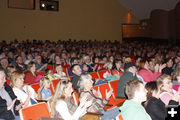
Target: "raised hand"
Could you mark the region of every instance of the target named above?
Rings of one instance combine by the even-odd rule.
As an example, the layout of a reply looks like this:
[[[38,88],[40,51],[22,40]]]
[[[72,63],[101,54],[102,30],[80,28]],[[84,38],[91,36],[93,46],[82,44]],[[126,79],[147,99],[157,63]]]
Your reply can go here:
[[[109,91],[108,93],[106,88],[106,100],[110,100],[109,99],[113,93],[113,90],[112,87]]]
[[[29,90],[27,85],[26,87],[26,91],[29,97],[31,97],[31,92]]]
[[[159,64],[156,64],[154,68],[155,72],[158,72],[159,70]]]
[[[7,108],[7,110],[13,109],[12,108],[14,105],[17,99],[16,97],[12,102]]]
[[[102,99],[102,95],[100,91],[100,87],[98,87],[98,89],[96,93],[98,97]]]
[[[159,67],[159,72],[163,71],[161,70],[164,69],[166,66],[166,64],[161,64]]]

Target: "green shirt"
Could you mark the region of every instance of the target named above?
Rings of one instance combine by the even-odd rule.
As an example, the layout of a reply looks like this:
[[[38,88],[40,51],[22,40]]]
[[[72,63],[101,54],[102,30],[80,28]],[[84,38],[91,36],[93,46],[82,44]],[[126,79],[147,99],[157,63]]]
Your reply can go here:
[[[143,106],[140,104],[134,101],[130,100],[126,100],[123,104],[119,109],[121,110],[121,114],[124,120],[151,120],[151,118],[148,113],[147,114]]]

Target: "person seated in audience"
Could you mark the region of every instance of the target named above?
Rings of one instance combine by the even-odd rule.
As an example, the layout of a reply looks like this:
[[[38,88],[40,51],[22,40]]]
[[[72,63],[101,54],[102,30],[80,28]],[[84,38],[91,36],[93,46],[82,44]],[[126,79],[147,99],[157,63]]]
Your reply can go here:
[[[54,75],[56,78],[61,79],[62,77],[66,77],[66,75],[63,71],[63,69],[60,63],[59,65],[57,65],[55,69],[56,69],[56,73]]]
[[[139,64],[139,70],[138,74],[142,77],[145,82],[154,81],[158,78],[161,74],[162,69],[166,66],[165,64],[159,65],[160,64],[156,64],[154,70],[155,70],[154,74],[150,69],[149,62],[146,60],[142,59]]]
[[[27,65],[31,62],[33,61],[32,53],[31,55],[30,52],[27,56],[27,58],[25,62],[23,62]]]
[[[137,80],[132,80],[128,81],[125,85],[125,94],[126,94],[128,98],[119,109],[120,109],[121,112],[119,113],[121,114],[123,119],[126,120],[151,120],[151,118],[146,112],[144,108],[141,104],[142,104],[142,102],[146,101],[146,97],[147,91],[145,88],[144,84],[141,81]]]
[[[79,64],[78,59],[77,57],[73,57],[73,59],[72,57],[70,61],[71,65],[69,68],[68,73],[70,76],[73,76],[72,70],[72,66],[75,64]]]
[[[21,72],[25,72],[26,70],[26,66],[23,61],[21,56],[17,56],[16,59],[16,70],[20,71]]]
[[[14,55],[12,51],[9,51],[8,56],[8,61],[11,65],[16,66],[16,61]]]
[[[47,66],[47,63],[43,64],[41,60],[42,60],[41,56],[39,55],[37,55],[34,62],[35,62],[36,70],[37,72],[41,72],[45,70]]]
[[[168,74],[165,74],[161,75],[159,78],[158,76],[157,83],[158,88],[160,85],[161,94],[160,95],[160,99],[165,103],[163,104],[168,105],[170,100],[172,100],[173,96],[178,92],[179,93],[180,93],[180,89],[179,88],[177,92],[176,91],[172,89],[172,81],[171,76],[167,75]],[[180,101],[179,102],[180,104]]]
[[[3,70],[1,68],[0,71],[0,119],[5,120],[20,120],[19,113],[17,112],[21,109],[22,105],[18,99],[17,101],[17,98],[12,89],[7,83],[6,85],[6,76]]]
[[[24,51],[20,51],[22,52],[20,53],[23,61],[24,64],[26,60],[27,60],[26,55]]]
[[[138,80],[138,79],[136,75],[137,69],[133,63],[131,62],[127,63],[126,62],[124,66],[124,70],[125,70],[123,74],[120,78],[118,83],[117,92],[118,92],[117,95],[119,97],[126,97],[124,93],[125,84],[130,80],[134,80],[132,79],[137,80]]]
[[[10,84],[11,76],[14,71],[16,71],[16,68],[13,66],[8,66],[7,71],[6,82],[9,86]]]
[[[53,74],[53,71],[49,69],[46,69],[45,72],[45,77],[46,75],[52,85],[52,81],[57,79],[59,78],[54,75],[56,74]]]
[[[147,113],[151,116],[152,120],[165,120],[165,119],[167,115],[166,105],[160,100],[162,99],[159,99],[161,92],[162,82],[158,82],[158,86],[156,82],[157,81],[154,81],[146,83],[145,88],[146,88],[148,92],[147,93],[147,99],[145,103],[145,108]],[[180,97],[179,93],[175,94],[174,93],[173,99],[169,101],[168,105],[178,105],[178,100],[179,102]]]
[[[39,97],[37,97],[42,99],[40,100],[44,100],[47,101],[51,99],[52,95],[50,88],[49,90],[50,86],[50,81],[49,80],[45,75],[42,79],[41,77],[40,84],[39,92],[40,90],[41,92],[39,93],[41,93]]]
[[[102,95],[100,91],[100,90],[99,86],[97,91],[93,90],[93,81],[91,75],[87,74],[85,75],[81,75],[80,80],[78,82],[78,92],[80,96],[79,98],[80,100],[84,98],[85,97],[87,97],[88,100],[92,100],[93,101],[91,106],[89,107],[87,111],[90,112],[100,113],[104,113],[105,112],[104,110],[104,106],[108,103],[109,99],[113,93],[113,91],[111,88],[107,93],[107,89],[106,91],[106,95],[105,99],[102,99]]]
[[[173,80],[173,89],[177,91],[179,90],[180,86],[180,63],[178,64],[177,64],[173,74],[173,78],[172,76]]]
[[[7,77],[7,69],[9,62],[8,64],[8,60],[5,56],[4,58],[1,58],[0,63],[0,69],[3,69]]]
[[[63,50],[61,54],[61,58],[60,56],[61,60],[62,64],[61,64],[63,68],[69,68],[70,67],[69,63],[69,59],[68,54],[66,51],[67,50]]]
[[[13,89],[14,92],[17,97],[18,100],[22,101],[23,105],[23,107],[26,107],[34,104],[38,104],[37,103],[36,99],[38,99],[38,95],[36,94],[34,90],[31,86],[27,85],[24,84],[24,73],[23,73],[19,71],[16,71],[12,73],[11,80],[10,84]]]
[[[55,57],[55,64],[57,65],[61,65],[61,60],[59,56],[57,54]]]
[[[89,72],[93,72],[93,67],[94,67],[90,57],[91,56],[87,55],[83,57],[83,60],[85,64],[89,67]]]
[[[89,74],[87,73],[91,72],[87,64],[85,62],[84,64],[83,62],[82,67],[83,74]]]
[[[101,68],[102,67],[99,62],[100,60],[101,59],[97,56],[96,55],[93,59],[94,66],[93,64],[94,68],[93,71],[99,71]]]
[[[36,75],[36,73],[35,62],[30,62],[27,66],[27,72],[25,73],[24,82],[26,84],[31,84],[39,82],[39,80],[43,77],[40,75]]]
[[[71,81],[72,81],[72,85],[75,90],[77,90],[78,89],[77,84],[79,80],[82,73],[82,71],[80,67],[80,65],[76,64],[75,64],[71,67],[73,75]]]
[[[87,109],[92,103],[92,101],[87,101],[89,100],[85,97],[80,100],[79,106],[75,105],[72,100],[72,94],[73,90],[72,87],[72,83],[70,81],[62,80],[58,83],[57,88],[53,96],[52,95],[51,104],[51,116],[56,116],[57,118],[61,118],[65,120],[78,120],[85,114]]]
[[[124,72],[125,71],[121,68],[122,62],[120,59],[115,59],[115,60],[112,67],[112,75],[116,76],[118,80],[119,78],[120,80],[120,76],[122,76]]]
[[[164,60],[164,62],[166,65],[166,67],[162,69],[162,74],[166,74],[171,76],[173,72],[172,65],[173,67],[173,60],[170,58],[168,58]]]

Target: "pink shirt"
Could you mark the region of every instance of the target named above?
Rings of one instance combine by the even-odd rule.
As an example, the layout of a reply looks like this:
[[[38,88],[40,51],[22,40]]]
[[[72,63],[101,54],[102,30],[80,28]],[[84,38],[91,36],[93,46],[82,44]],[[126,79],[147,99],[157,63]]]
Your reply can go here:
[[[156,80],[161,74],[161,72],[154,72],[153,74],[153,72],[149,70],[141,69],[138,74],[143,78],[145,82],[156,81]]]
[[[176,91],[174,90],[173,89],[172,93],[166,92],[161,93],[160,96],[161,101],[162,100],[165,105],[168,105],[170,100],[171,100],[173,95]],[[180,106],[180,102],[179,100],[179,104]]]

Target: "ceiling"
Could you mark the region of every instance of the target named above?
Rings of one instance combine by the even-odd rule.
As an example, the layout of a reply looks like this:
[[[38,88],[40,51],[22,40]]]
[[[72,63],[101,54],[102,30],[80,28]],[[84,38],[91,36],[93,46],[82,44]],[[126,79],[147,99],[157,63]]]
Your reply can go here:
[[[174,9],[176,5],[180,0],[117,0],[126,8],[139,19],[146,19],[150,17],[150,14],[152,10],[158,9],[169,10]]]

